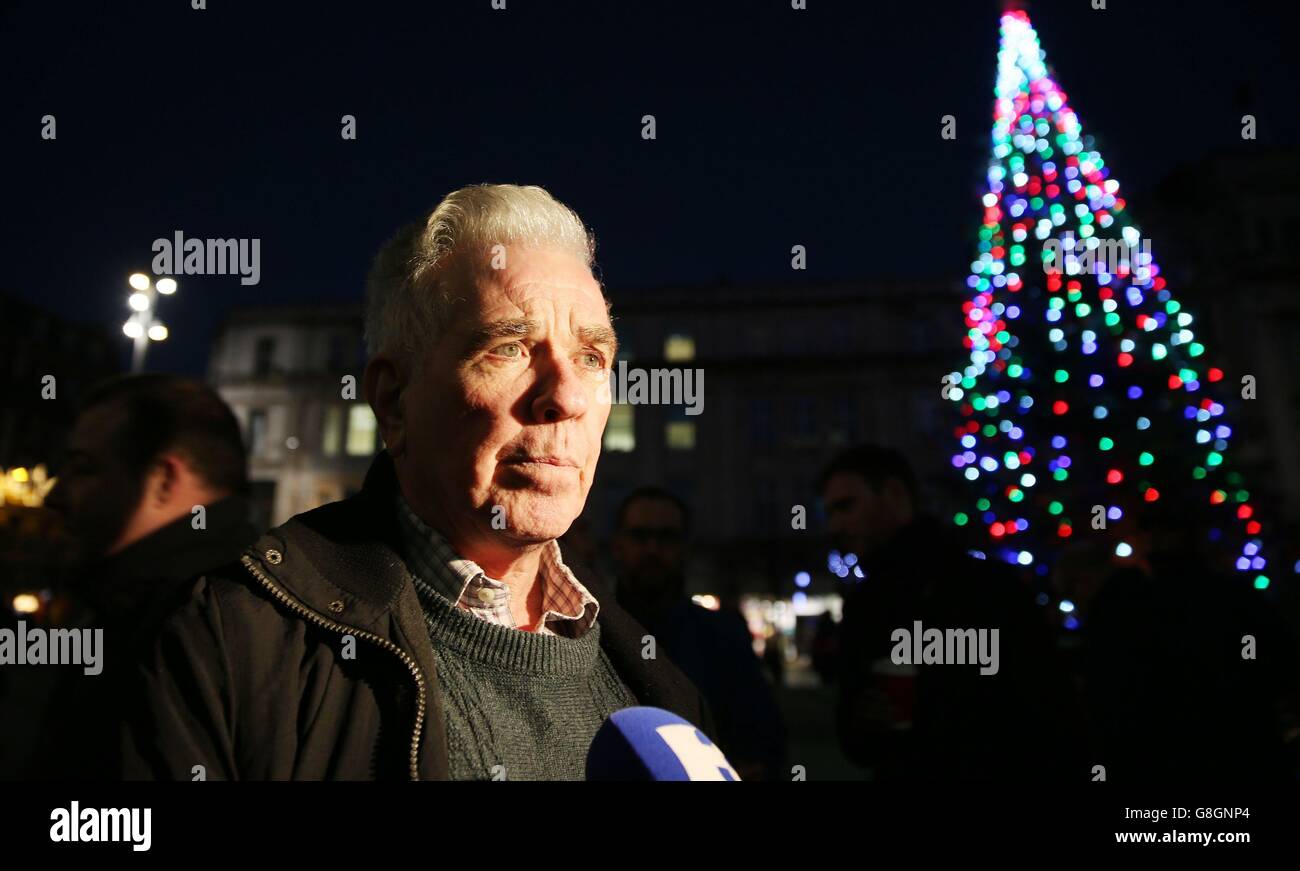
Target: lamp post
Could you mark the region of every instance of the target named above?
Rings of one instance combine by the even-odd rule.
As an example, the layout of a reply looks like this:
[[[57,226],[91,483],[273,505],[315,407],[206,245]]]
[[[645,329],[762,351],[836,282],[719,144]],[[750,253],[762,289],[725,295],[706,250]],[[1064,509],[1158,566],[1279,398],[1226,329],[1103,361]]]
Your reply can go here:
[[[168,336],[168,328],[153,315],[158,294],[169,295],[176,293],[177,283],[172,277],[161,277],[155,284],[145,273],[134,273],[129,277],[128,282],[133,291],[128,298],[128,305],[134,311],[123,327],[123,333],[134,341],[131,372],[139,374],[143,369],[145,355],[149,341],[164,341]]]

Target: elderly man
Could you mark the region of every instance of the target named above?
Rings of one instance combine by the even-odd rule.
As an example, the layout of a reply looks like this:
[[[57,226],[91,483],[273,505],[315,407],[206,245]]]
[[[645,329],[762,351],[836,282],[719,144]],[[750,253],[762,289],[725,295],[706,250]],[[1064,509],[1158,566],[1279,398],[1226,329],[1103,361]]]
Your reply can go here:
[[[144,690],[153,727],[133,735],[141,776],[222,779],[582,779],[591,738],[611,713],[637,704],[667,708],[708,731],[712,725],[700,694],[676,668],[643,640],[646,632],[589,578],[580,580],[566,564],[556,540],[580,513],[593,480],[609,409],[608,378],[617,345],[603,292],[591,271],[595,243],[577,215],[539,188],[482,184],[448,194],[424,222],[403,230],[380,252],[370,279],[365,387],[387,449],[374,462],[360,495],[298,516],[264,535],[232,569],[201,579],[161,636]]]

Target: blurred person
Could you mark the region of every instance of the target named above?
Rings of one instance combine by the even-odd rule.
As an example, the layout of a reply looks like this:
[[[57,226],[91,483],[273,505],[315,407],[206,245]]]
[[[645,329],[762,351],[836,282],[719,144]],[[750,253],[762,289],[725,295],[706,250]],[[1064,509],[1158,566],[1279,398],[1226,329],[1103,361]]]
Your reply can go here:
[[[157,630],[161,618],[203,573],[229,562],[256,536],[248,521],[246,463],[239,425],[230,409],[210,386],[171,375],[150,374],[118,377],[90,389],[67,442],[64,467],[45,504],[65,519],[72,545],[72,595],[85,614],[81,621],[104,629],[103,671],[95,676],[71,669],[48,711],[40,749],[28,774],[37,778],[114,779],[121,776],[120,743],[124,720],[133,713],[126,696],[130,675]]]
[[[1144,782],[1293,781],[1300,775],[1300,652],[1294,635],[1264,597],[1237,576],[1219,570],[1207,532],[1174,503],[1154,504],[1133,511],[1124,537],[1133,544],[1132,558],[1114,560],[1081,615],[1079,666],[1094,755],[1107,769],[1107,779]],[[1253,656],[1244,655],[1247,635],[1253,640]]]
[[[207,577],[170,619],[145,678],[153,729],[141,738],[140,777],[189,779],[196,763],[213,779],[582,779],[591,738],[614,711],[638,704],[669,709],[709,734],[713,725],[702,696],[667,658],[642,659],[642,629],[592,577],[569,565],[557,540],[581,513],[595,474],[609,409],[608,380],[618,346],[603,289],[593,275],[594,239],[576,214],[540,187],[473,185],[449,193],[424,219],[404,228],[380,250],[368,281],[366,394],[386,448],[374,459],[360,494],[294,517],[257,540],[235,564]]]
[[[778,629],[774,628],[765,640],[761,661],[776,688],[785,686],[787,655],[787,649],[786,636]]]
[[[822,683],[829,685],[835,681],[838,668],[840,637],[840,626],[829,609],[817,618],[814,634],[810,645],[812,666]]]
[[[746,621],[738,612],[714,611],[697,604],[684,592],[690,514],[685,503],[669,491],[655,487],[642,487],[629,494],[620,505],[612,548],[617,571],[617,595],[619,603],[654,635],[657,650],[669,656],[703,692],[718,723],[718,742],[744,780],[780,778],[784,760],[784,729],[772,690],[764,677]]]
[[[1050,634],[1028,594],[1004,566],[971,557],[949,530],[921,510],[914,472],[899,451],[866,444],[841,453],[823,471],[819,483],[832,538],[841,553],[857,555],[866,575],[846,594],[842,614],[837,721],[843,752],[880,780],[1019,780],[1083,776],[1083,769],[1071,755],[1075,713],[1068,680],[1055,658]],[[913,628],[915,620],[932,629],[999,629],[999,670],[985,675],[974,665],[902,665],[892,662],[893,631]]]

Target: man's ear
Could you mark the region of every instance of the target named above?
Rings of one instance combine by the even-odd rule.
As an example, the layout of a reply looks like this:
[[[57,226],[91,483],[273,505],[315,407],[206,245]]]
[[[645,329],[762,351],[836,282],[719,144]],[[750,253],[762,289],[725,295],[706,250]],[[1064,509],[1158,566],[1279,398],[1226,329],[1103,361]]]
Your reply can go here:
[[[180,459],[175,454],[163,453],[147,471],[144,487],[144,504],[150,504],[160,507],[166,506],[175,496],[179,488],[184,470]]]
[[[405,422],[402,395],[406,385],[402,368],[389,356],[381,353],[370,359],[363,375],[365,396],[376,418],[379,431],[388,452],[395,459],[403,455],[405,448]]]

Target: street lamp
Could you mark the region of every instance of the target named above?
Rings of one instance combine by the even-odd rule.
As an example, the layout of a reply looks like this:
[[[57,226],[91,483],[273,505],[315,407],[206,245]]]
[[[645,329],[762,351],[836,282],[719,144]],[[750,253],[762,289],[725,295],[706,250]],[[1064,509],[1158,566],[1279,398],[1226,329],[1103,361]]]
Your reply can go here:
[[[154,284],[145,273],[133,273],[127,281],[133,291],[127,301],[133,313],[123,326],[123,333],[133,340],[132,373],[142,372],[147,343],[163,341],[168,337],[168,328],[153,315],[158,294],[169,295],[176,293],[177,283],[172,277],[161,278]]]

